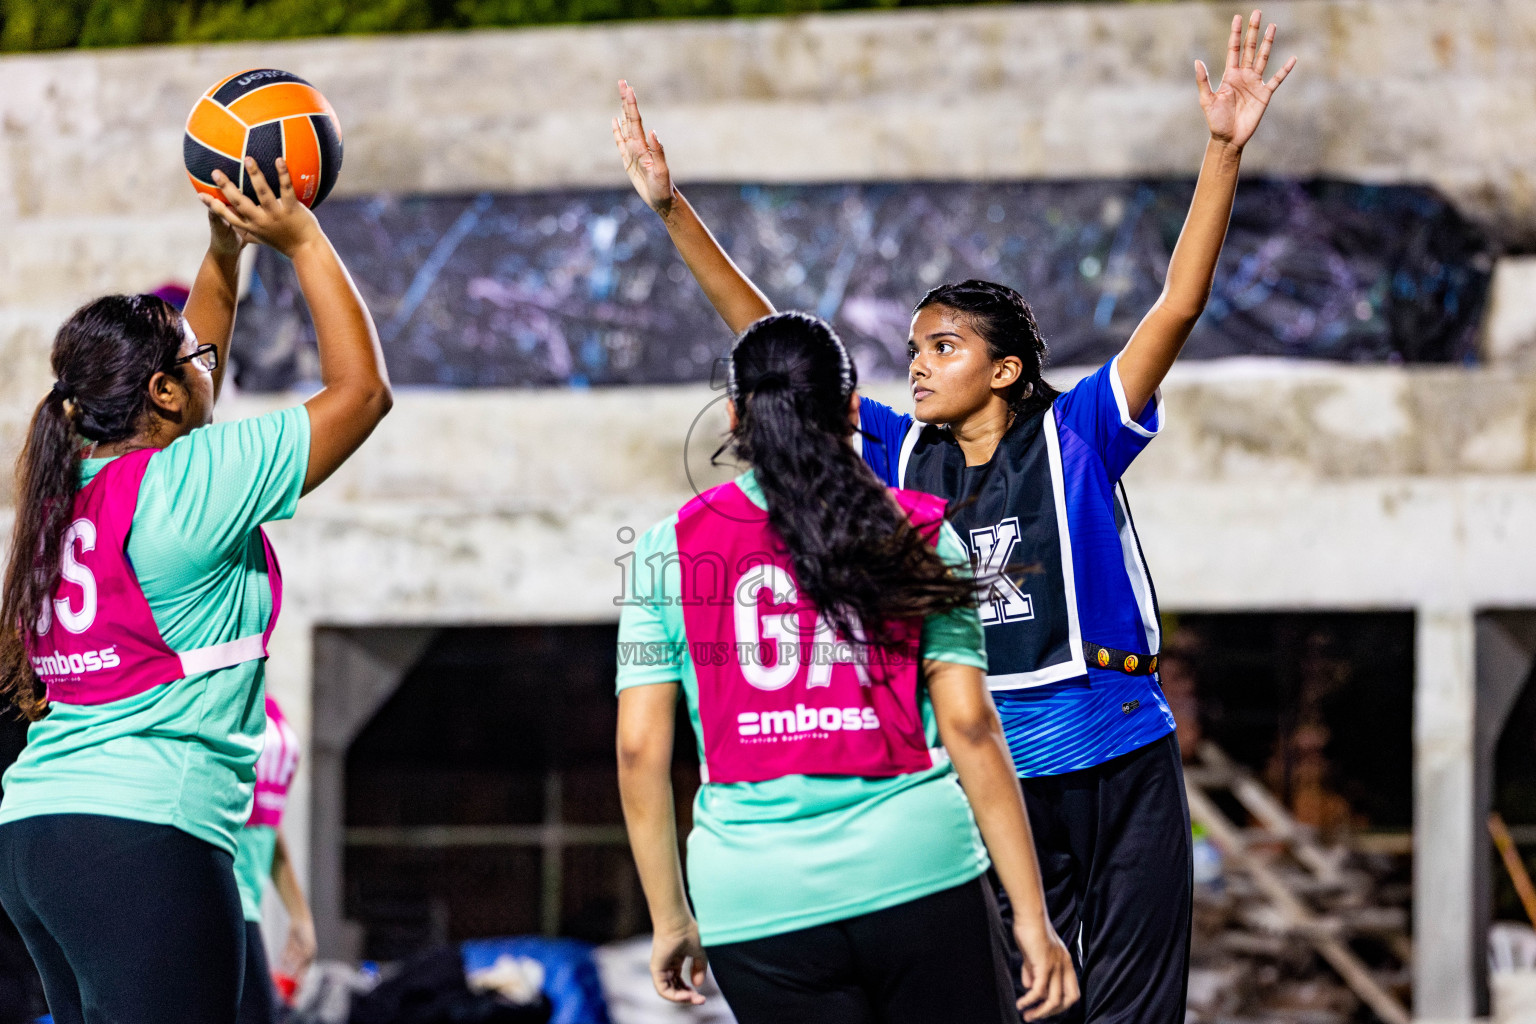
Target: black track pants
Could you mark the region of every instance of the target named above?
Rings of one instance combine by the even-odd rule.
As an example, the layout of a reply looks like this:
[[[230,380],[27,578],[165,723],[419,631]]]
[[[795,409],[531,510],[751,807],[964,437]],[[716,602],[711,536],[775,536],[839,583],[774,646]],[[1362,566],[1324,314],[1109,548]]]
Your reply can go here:
[[[996,913],[984,878],[889,908],[820,926],[744,942],[711,946],[707,950],[715,976],[739,1024],[993,1024],[1019,1019],[1006,969],[1006,953],[997,942]]]
[[[1020,779],[1039,858],[1049,911],[1058,934],[1069,947],[1078,968],[1082,996],[1078,1005],[1050,1020],[1064,1024],[1182,1024],[1185,1016],[1192,901],[1191,833],[1177,738],[1173,734],[1103,764],[1072,773]],[[998,894],[1015,965],[1022,963],[1011,944],[1011,908],[999,887]]]
[[[172,1021],[233,1024],[239,1003],[244,965],[245,930],[230,854],[175,827],[101,815],[61,814],[32,817],[0,825],[0,901],[19,930],[41,976],[49,1008],[57,1024],[165,1024]]]

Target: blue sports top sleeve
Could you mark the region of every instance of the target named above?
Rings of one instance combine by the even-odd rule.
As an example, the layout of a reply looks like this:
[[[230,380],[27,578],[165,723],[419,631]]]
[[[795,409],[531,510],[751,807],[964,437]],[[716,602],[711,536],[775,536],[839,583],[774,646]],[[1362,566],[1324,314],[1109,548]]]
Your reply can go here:
[[[1130,416],[1127,401],[1117,367],[1117,357],[1081,381],[1057,399],[1055,407],[1059,429],[1069,430],[1088,443],[1104,462],[1110,483],[1116,482],[1154,436],[1158,435],[1165,423],[1160,388],[1136,419]]]
[[[888,486],[902,487],[899,477],[900,452],[903,441],[913,422],[912,415],[899,413],[883,403],[860,396],[860,411],[861,449],[865,461]]]

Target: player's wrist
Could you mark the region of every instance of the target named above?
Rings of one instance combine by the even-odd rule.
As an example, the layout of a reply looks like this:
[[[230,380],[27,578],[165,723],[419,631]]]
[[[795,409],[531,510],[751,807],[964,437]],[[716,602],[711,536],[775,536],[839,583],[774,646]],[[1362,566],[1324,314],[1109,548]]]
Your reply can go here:
[[[1016,915],[1014,923],[1015,938],[1022,948],[1032,947],[1038,948],[1049,943],[1054,932],[1051,923],[1043,910],[1036,914]]]
[[[307,229],[297,233],[294,237],[276,248],[292,261],[296,263],[328,254],[330,249],[328,240],[317,223]]]
[[[687,936],[693,932],[697,927],[691,912],[684,906],[677,908],[669,908],[664,913],[652,913],[653,931],[656,935],[672,938]]]
[[[674,226],[674,219],[680,208],[678,201],[679,193],[674,185],[666,196],[651,203],[652,209],[663,221],[668,228]]]
[[[1213,133],[1209,138],[1208,148],[1224,159],[1236,161],[1240,159],[1245,145],[1236,141],[1230,137],[1219,136]]]

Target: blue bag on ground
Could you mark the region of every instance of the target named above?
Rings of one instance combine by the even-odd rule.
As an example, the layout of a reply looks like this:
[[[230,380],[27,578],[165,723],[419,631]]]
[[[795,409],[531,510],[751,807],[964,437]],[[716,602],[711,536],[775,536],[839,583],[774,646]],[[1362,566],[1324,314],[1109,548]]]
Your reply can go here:
[[[500,956],[525,957],[538,961],[545,970],[544,992],[551,1006],[550,1024],[611,1024],[592,952],[593,945],[574,939],[537,936],[512,937],[469,940],[461,944],[465,971],[470,973],[492,967]]]

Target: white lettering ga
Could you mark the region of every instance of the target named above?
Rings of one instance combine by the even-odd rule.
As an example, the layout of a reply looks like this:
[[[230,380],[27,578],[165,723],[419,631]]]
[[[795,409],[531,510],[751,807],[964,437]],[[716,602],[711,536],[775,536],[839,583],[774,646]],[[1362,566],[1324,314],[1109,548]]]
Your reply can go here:
[[[98,609],[98,590],[96,580],[90,569],[80,562],[75,550],[76,542],[80,547],[80,555],[94,551],[97,539],[96,527],[89,519],[81,518],[71,523],[61,538],[61,579],[79,587],[82,594],[80,609],[75,610],[67,597],[59,597],[44,605],[35,628],[40,636],[51,631],[54,616],[69,633],[79,634],[85,632],[94,622]]]
[[[749,736],[784,734],[790,735],[818,731],[824,732],[870,730],[881,728],[878,716],[872,707],[851,707],[845,708],[829,707],[815,708],[797,704],[794,710],[755,712],[743,712],[737,715],[738,731],[741,736]]]
[[[854,664],[861,684],[870,685],[867,667],[854,656],[849,644],[835,644],[837,638],[831,622],[818,613],[811,643],[834,652],[830,659],[815,657],[801,648],[798,612],[758,614],[758,599],[762,591],[769,590],[775,604],[792,604],[798,600],[798,590],[788,571],[780,566],[764,564],[741,576],[734,589],[733,601],[737,648],[758,652],[766,641],[773,641],[775,648],[775,663],[771,666],[765,665],[762,658],[737,659],[747,683],[761,690],[776,691],[794,680],[802,663],[810,663],[806,688],[830,686],[834,663]]]

